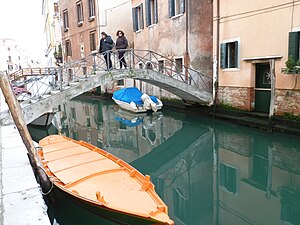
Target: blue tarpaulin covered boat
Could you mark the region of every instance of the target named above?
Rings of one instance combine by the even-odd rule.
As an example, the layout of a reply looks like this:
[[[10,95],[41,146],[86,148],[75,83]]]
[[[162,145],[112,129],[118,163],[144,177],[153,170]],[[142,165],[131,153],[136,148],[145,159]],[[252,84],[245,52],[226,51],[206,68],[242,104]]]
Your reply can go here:
[[[151,110],[156,111],[161,109],[163,105],[162,103],[159,99],[154,96],[149,96],[145,94],[142,93],[138,88],[134,87],[129,87],[131,88],[125,88],[115,91],[112,98],[121,108],[134,112],[144,112],[148,110]]]

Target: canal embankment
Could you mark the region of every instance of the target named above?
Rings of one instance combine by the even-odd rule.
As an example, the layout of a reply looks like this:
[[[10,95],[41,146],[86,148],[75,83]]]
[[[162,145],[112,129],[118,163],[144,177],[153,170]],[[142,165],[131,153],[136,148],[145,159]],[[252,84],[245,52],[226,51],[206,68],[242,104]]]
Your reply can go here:
[[[300,135],[300,121],[286,117],[282,116],[275,116],[270,120],[268,113],[251,112],[233,109],[216,106],[217,107],[211,106],[202,106],[198,104],[192,105],[193,104],[186,105],[183,101],[176,99],[166,99],[162,98],[164,108],[175,109],[178,111],[185,113],[207,116],[217,119],[227,121],[235,124],[266,130],[269,132],[277,131],[296,135]],[[107,99],[111,99],[112,94],[107,93],[100,95],[93,93],[86,93],[77,97],[79,99],[103,100]]]
[[[51,225],[47,214],[47,209],[39,186],[36,181],[33,171],[28,159],[26,148],[14,124],[11,124],[6,126],[0,126],[0,224],[5,225],[23,225],[27,224],[34,225]],[[0,112],[7,107],[1,92],[0,93]]]

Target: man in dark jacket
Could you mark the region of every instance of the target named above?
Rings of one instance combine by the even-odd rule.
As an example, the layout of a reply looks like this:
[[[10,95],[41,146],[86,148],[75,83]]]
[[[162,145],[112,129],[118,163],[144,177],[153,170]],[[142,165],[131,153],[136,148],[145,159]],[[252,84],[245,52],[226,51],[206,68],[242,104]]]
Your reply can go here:
[[[118,51],[118,56],[120,64],[120,69],[122,69],[123,64],[125,69],[127,68],[127,66],[124,55],[126,51],[125,49],[128,47],[128,42],[125,36],[123,31],[120,30],[116,32],[118,37],[116,41],[116,48]]]
[[[108,70],[112,69],[111,52],[112,49],[114,45],[114,43],[111,37],[104,32],[101,33],[102,37],[100,41],[100,44],[99,51],[104,57],[106,62],[107,70]]]

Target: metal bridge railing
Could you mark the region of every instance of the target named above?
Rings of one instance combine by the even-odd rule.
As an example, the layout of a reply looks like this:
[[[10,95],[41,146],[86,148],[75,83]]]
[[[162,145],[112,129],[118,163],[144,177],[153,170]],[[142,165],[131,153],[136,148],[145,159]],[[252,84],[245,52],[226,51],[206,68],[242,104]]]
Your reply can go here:
[[[66,81],[78,81],[91,75],[95,74],[96,71],[103,71],[120,69],[121,58],[119,60],[119,52],[123,52],[127,67],[125,70],[131,70],[146,69],[153,70],[159,73],[163,76],[168,76],[174,79],[178,80],[187,84],[195,86],[199,89],[211,92],[212,88],[212,78],[204,73],[198,71],[180,64],[175,60],[173,60],[157,53],[149,50],[141,50],[127,49],[129,50],[109,51],[102,53],[97,53],[91,54],[77,61],[73,61],[69,63],[64,64],[62,68],[63,80]],[[105,58],[109,54],[112,62],[112,67],[107,69]]]
[[[121,59],[119,59],[119,52],[123,52],[127,67],[121,70],[133,70],[146,69],[155,71],[161,74],[161,76],[167,76],[177,80],[196,87],[200,90],[211,92],[212,86],[212,78],[205,74],[185,66],[178,62],[150,50],[143,50],[125,49],[127,50],[109,51],[102,53],[93,53],[79,60],[66,63],[60,67],[56,68],[33,68],[20,70],[10,75],[12,85],[19,101],[31,101],[41,99],[44,95],[48,95],[52,90],[62,90],[64,86],[68,86],[73,82],[78,82],[81,80],[86,80],[91,76],[95,76],[97,71],[102,71],[119,70]],[[110,55],[112,63],[111,68],[107,68],[106,62],[104,56]]]
[[[41,99],[44,96],[49,94],[53,90],[58,89],[58,70],[53,67],[49,68],[36,68],[22,69],[10,75],[11,84],[14,92],[18,100],[18,101],[26,103],[32,101]]]

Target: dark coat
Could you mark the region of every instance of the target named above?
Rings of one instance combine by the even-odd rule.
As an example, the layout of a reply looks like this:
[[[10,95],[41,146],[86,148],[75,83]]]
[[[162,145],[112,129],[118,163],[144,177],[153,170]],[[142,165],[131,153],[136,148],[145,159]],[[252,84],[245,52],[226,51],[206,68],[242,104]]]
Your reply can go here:
[[[102,53],[106,51],[112,50],[113,46],[114,48],[114,43],[111,37],[112,36],[107,35],[109,36],[106,36],[106,38],[101,38],[100,43],[100,45],[99,52]]]
[[[121,36],[123,37],[118,37],[116,41],[116,47],[117,51],[119,49],[126,49],[128,46],[128,42],[125,36]]]

